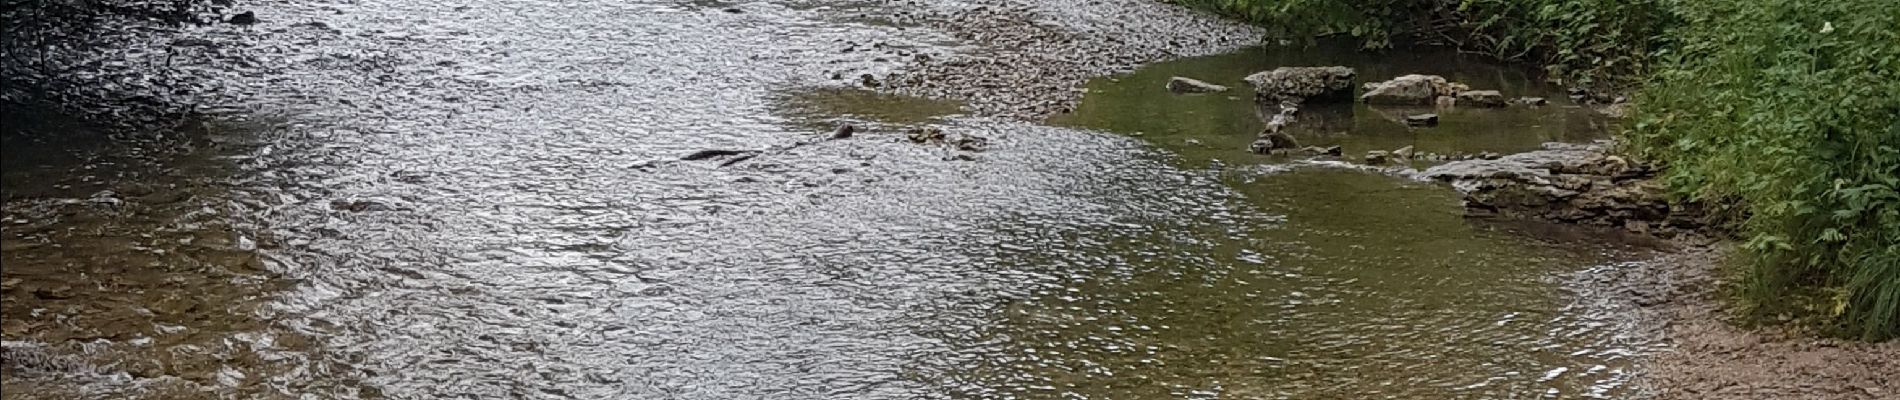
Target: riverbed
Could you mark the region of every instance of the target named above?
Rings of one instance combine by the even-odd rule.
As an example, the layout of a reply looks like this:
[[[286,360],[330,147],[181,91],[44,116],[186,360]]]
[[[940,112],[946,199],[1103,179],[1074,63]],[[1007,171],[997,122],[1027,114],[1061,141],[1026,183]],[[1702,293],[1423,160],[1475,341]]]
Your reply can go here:
[[[1367,79],[1433,72],[1482,88],[1560,101],[1544,108],[1446,111],[1438,129],[1412,129],[1364,105],[1315,112],[1303,141],[1361,152],[1409,146],[1437,153],[1514,152],[1548,141],[1589,141],[1607,134],[1595,113],[1570,107],[1532,72],[1430,51],[1372,54],[1331,46],[1261,46],[1253,29],[1149,2],[490,2],[438,3],[380,0],[252,5],[260,24],[189,29],[179,35],[230,43],[247,64],[202,66],[225,87],[209,117],[188,124],[191,141],[165,156],[129,155],[124,145],[46,141],[8,143],[4,235],[6,398],[1335,398],[1617,398],[1641,391],[1630,383],[1656,344],[1628,319],[1580,298],[1570,285],[1578,274],[1641,254],[1647,247],[1572,228],[1466,220],[1453,190],[1349,161],[1254,155],[1245,150],[1261,123],[1249,93],[1173,96],[1161,82],[1183,74],[1235,86],[1246,73],[1287,65],[1348,65]],[[981,147],[907,139],[923,128],[982,141]],[[681,160],[704,149],[756,153],[748,159]],[[857,132],[834,140],[833,129],[846,123]],[[977,25],[961,15],[1006,16]]]

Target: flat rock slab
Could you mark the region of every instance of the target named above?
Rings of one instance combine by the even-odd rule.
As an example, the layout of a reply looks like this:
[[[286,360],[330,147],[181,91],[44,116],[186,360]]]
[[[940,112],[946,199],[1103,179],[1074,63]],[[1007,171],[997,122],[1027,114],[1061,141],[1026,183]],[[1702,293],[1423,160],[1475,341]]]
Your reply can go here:
[[[1283,67],[1250,75],[1244,79],[1255,87],[1257,100],[1270,103],[1339,102],[1350,100],[1353,89],[1353,84],[1356,74],[1353,69],[1340,66],[1328,67]]]
[[[1214,84],[1195,79],[1183,77],[1172,77],[1165,87],[1171,92],[1176,93],[1207,93],[1224,92],[1230,89],[1226,86]]]

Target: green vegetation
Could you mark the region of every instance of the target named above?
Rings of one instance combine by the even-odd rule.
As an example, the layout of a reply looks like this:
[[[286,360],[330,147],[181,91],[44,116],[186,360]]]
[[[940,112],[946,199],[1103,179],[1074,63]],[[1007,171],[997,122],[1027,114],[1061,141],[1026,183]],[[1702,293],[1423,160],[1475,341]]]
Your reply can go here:
[[[1547,65],[1557,75],[1600,86],[1615,83],[1637,84],[1638,119],[1623,135],[1630,152],[1668,167],[1667,181],[1683,198],[1727,206],[1745,219],[1737,232],[1744,240],[1746,269],[1738,292],[1751,315],[1812,315],[1843,335],[1875,341],[1900,336],[1900,32],[1900,7],[1889,0],[1798,1],[1648,0],[1388,0],[1361,2],[1337,0],[1180,0],[1185,4],[1264,23],[1290,38],[1347,34],[1379,47],[1400,40],[1449,45],[1503,59]]]
[[[1857,0],[1822,2],[1778,0],[1751,2],[1685,2],[1676,7],[1690,22],[1676,31],[1683,43],[1641,91],[1641,118],[1625,136],[1639,155],[1668,164],[1670,185],[1695,198],[1743,204],[1748,215],[1743,231],[1753,261],[1741,293],[1760,312],[1784,313],[1814,310],[1833,318],[1849,335],[1870,339],[1894,337],[1900,330],[1900,33],[1900,6],[1885,0]],[[1814,296],[1789,296],[1807,288],[1825,288],[1819,301],[1790,301]]]
[[[1271,33],[1290,40],[1329,35],[1347,35],[1363,40],[1367,47],[1382,48],[1398,42],[1451,46],[1464,51],[1487,55],[1506,60],[1530,62],[1548,66],[1555,77],[1578,80],[1577,84],[1607,86],[1620,82],[1594,82],[1601,78],[1633,77],[1650,65],[1654,54],[1670,45],[1666,31],[1680,21],[1665,0],[1384,0],[1362,1],[1322,0],[1177,0],[1178,3],[1256,22],[1271,29]]]

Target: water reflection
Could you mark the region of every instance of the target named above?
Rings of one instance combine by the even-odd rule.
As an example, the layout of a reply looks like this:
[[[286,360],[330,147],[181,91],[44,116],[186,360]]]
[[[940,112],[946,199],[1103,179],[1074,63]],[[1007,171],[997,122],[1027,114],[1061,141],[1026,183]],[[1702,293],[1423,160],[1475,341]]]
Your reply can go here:
[[[1539,246],[1464,223],[1444,189],[1348,170],[1243,168],[1244,146],[1217,142],[1257,130],[1247,102],[1210,97],[1200,117],[1171,119],[1143,111],[1174,102],[1104,83],[1091,96],[1137,105],[1111,112],[1092,101],[1076,114],[1133,119],[1090,128],[1206,136],[1209,150],[1154,146],[1097,131],[955,116],[956,105],[833,89],[837,71],[884,73],[897,68],[869,51],[840,52],[848,43],[885,42],[893,49],[929,47],[946,35],[842,18],[828,7],[758,2],[431,3],[373,2],[276,4],[259,10],[272,36],[251,48],[255,66],[208,66],[244,89],[199,160],[143,167],[168,211],[147,224],[134,212],[98,226],[63,218],[110,211],[86,189],[49,203],[8,200],[8,216],[50,223],[6,225],[7,278],[44,266],[47,276],[89,274],[153,280],[129,286],[73,287],[67,303],[57,283],[23,279],[7,288],[7,359],[64,360],[5,371],[11,397],[21,385],[72,398],[880,398],[1460,396],[1616,388],[1628,361],[1600,339],[1608,329],[1570,322],[1548,277],[1594,260],[1592,252]],[[989,151],[971,152],[901,140],[901,128],[921,125],[990,139]],[[728,165],[676,160],[702,149],[786,149]],[[851,138],[812,142],[839,119],[868,120],[879,127]],[[102,320],[14,319],[12,315],[60,315],[60,308],[117,307]],[[1356,133],[1374,124],[1355,111],[1346,140],[1399,136]]]

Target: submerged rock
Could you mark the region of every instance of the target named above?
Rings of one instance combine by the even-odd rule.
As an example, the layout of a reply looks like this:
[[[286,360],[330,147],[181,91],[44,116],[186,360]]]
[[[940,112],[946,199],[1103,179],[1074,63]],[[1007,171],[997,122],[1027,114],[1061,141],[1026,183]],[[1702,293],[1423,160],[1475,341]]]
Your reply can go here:
[[[1653,168],[1609,154],[1607,145],[1579,145],[1552,143],[1542,150],[1504,156],[1494,159],[1457,161],[1430,168],[1420,174],[1420,178],[1450,183],[1462,193],[1468,215],[1524,217],[1562,222],[1621,227],[1640,232],[1654,232],[1658,230],[1695,230],[1715,223],[1697,205],[1669,203]]]
[[[1302,149],[1305,152],[1310,154],[1332,156],[1336,157],[1343,155],[1343,148],[1337,145],[1325,147],[1309,146]]]
[[[842,124],[834,130],[830,137],[832,139],[840,139],[849,138],[853,136],[856,130],[856,126],[849,124]]]
[[[1351,68],[1339,66],[1329,67],[1283,67],[1250,75],[1244,79],[1255,87],[1257,101],[1269,103],[1289,103],[1296,104],[1311,101],[1329,102],[1350,99],[1356,74]]]
[[[1179,93],[1205,93],[1224,92],[1230,89],[1226,86],[1214,84],[1190,78],[1182,77],[1172,77],[1165,86],[1170,92]]]
[[[916,143],[924,143],[936,141],[943,141],[946,137],[943,131],[937,128],[917,128],[909,131],[905,137],[910,141]]]
[[[1360,96],[1361,101],[1369,104],[1382,105],[1432,105],[1439,96],[1456,96],[1464,85],[1451,83],[1441,76],[1412,74],[1401,76],[1388,81],[1376,83],[1368,83],[1364,94]]]
[[[700,150],[679,158],[683,161],[696,161],[751,153],[754,151],[746,150],[710,149],[706,150]]]
[[[1423,127],[1427,127],[1436,126],[1438,123],[1438,114],[1427,113],[1425,114],[1410,115],[1405,117],[1405,122],[1408,126]]]
[[[1494,90],[1470,90],[1456,94],[1457,103],[1462,105],[1492,108],[1505,107],[1507,104],[1507,100],[1501,92]]]
[[[256,24],[258,20],[254,12],[247,11],[242,13],[234,15],[227,20],[227,23],[239,25],[249,25]]]

